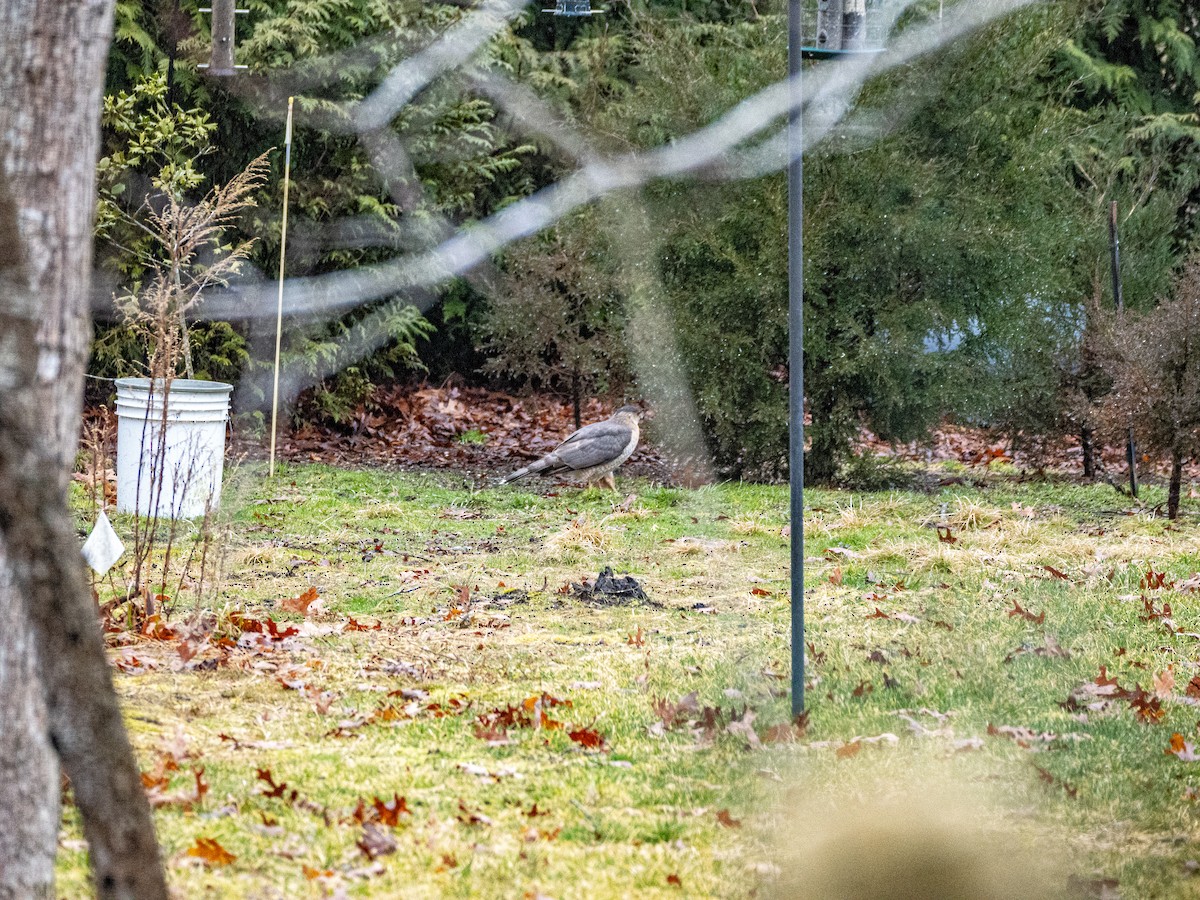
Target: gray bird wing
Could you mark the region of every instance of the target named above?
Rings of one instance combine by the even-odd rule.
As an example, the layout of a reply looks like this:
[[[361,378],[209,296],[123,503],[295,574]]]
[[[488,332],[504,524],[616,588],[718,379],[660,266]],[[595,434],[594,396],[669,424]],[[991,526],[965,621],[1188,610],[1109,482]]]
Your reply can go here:
[[[586,426],[573,433],[557,447],[553,453],[564,465],[574,470],[588,469],[618,459],[629,444],[632,437],[632,430],[624,425],[610,421],[603,421]]]

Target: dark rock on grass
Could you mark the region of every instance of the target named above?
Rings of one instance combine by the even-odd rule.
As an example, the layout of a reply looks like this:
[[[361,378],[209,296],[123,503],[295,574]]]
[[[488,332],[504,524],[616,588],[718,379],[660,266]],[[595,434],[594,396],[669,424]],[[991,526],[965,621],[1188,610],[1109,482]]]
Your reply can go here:
[[[609,606],[629,605],[635,602],[640,602],[658,607],[662,604],[651,601],[638,581],[629,575],[616,576],[609,565],[602,569],[594,583],[586,579],[581,583],[571,583],[571,595],[585,602]]]

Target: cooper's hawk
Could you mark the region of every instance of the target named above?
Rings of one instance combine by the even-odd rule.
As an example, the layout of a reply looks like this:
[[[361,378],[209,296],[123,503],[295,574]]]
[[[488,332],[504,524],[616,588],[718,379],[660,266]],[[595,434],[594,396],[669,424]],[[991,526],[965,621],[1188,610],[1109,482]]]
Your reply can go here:
[[[643,414],[638,407],[629,405],[619,409],[607,420],[587,425],[570,435],[549,454],[503,478],[499,484],[506,484],[529,475],[561,475],[582,483],[602,482],[615,491],[614,471],[632,455],[639,441],[639,422]]]

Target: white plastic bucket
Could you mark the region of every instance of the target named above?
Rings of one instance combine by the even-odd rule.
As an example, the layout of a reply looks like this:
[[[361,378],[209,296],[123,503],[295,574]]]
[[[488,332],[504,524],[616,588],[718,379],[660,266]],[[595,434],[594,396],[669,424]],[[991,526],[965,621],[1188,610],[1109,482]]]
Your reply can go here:
[[[224,383],[175,378],[170,384],[165,421],[165,443],[162,439],[164,420],[161,381],[152,393],[150,378],[126,378],[117,380],[117,510],[174,519],[193,518],[218,505],[223,473],[226,425],[232,386]]]

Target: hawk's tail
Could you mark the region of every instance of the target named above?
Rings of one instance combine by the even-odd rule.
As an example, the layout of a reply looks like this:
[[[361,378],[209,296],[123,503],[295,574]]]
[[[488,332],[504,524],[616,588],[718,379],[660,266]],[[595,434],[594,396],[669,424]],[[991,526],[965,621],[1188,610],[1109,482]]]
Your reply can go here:
[[[549,468],[559,461],[551,455],[540,459],[502,478],[499,482],[500,485],[507,484],[532,474],[538,474]]]

